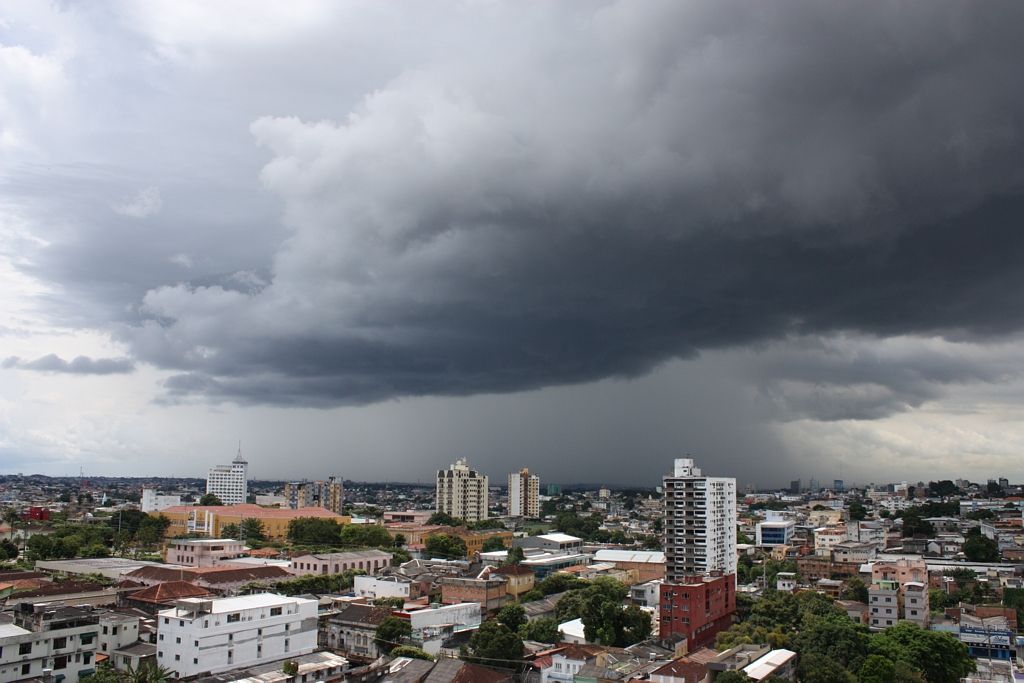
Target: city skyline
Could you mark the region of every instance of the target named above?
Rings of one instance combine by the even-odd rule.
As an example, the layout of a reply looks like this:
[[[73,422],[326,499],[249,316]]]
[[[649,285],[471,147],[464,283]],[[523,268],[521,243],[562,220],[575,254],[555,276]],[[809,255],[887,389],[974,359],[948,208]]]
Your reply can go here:
[[[357,480],[419,479],[461,457],[495,477],[525,466],[549,481],[658,482],[667,463],[690,452],[709,471],[761,486],[781,486],[794,477],[855,481],[962,476],[1024,478],[1024,308],[1022,304],[1024,96],[1019,86],[1021,4],[781,3],[614,1],[597,5],[334,3],[103,2],[12,3],[0,26],[0,468],[0,472],[167,474],[201,472],[228,456],[241,436],[255,475],[282,479],[338,472]]]

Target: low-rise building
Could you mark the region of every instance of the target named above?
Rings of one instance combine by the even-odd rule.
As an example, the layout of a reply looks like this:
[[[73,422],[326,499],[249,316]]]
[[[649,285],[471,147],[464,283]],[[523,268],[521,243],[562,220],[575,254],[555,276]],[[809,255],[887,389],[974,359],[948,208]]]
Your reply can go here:
[[[335,513],[321,507],[308,507],[295,509],[281,508],[267,508],[252,504],[237,504],[218,506],[178,506],[167,508],[158,513],[168,518],[171,522],[167,536],[197,535],[215,538],[221,537],[223,527],[232,524],[240,526],[245,519],[257,519],[263,524],[263,533],[268,539],[282,541],[287,539],[289,523],[295,519],[312,517],[332,520],[339,524],[347,524],[351,522],[351,517]]]
[[[14,613],[13,623],[0,624],[0,681],[13,681],[36,678],[41,679],[48,673],[62,678],[65,683],[78,683],[80,678],[94,673],[96,666],[95,660],[99,645],[99,613],[91,609],[44,604],[32,605],[25,602]]]
[[[342,573],[349,570],[361,570],[373,575],[390,566],[394,554],[378,550],[367,550],[332,553],[324,553],[303,555],[292,558],[290,570],[293,574],[301,576],[310,575],[322,575]]]
[[[663,579],[665,574],[665,554],[661,551],[633,550],[601,549],[594,554],[594,561],[601,563],[610,563],[620,569],[631,570],[636,570],[638,575],[638,582],[642,583],[654,580]]]
[[[356,596],[370,599],[385,598],[399,598],[406,600],[418,598],[420,595],[414,595],[414,586],[420,585],[403,576],[381,576],[359,575],[354,577],[353,590]]]
[[[537,549],[548,552],[559,552],[573,554],[582,551],[583,539],[566,534],[558,532],[515,539],[514,545],[525,549]]]
[[[760,522],[756,525],[755,536],[755,544],[758,546],[765,546],[769,547],[785,545],[790,545],[792,540],[796,524],[794,520],[779,520],[768,520]]]
[[[506,590],[506,580],[504,576],[496,575],[488,578],[465,578],[445,577],[440,579],[442,604],[449,605],[465,603],[478,603],[485,614],[493,614],[510,601],[511,597]]]
[[[158,613],[157,663],[175,672],[179,678],[206,672],[216,673],[312,652],[317,648],[317,604],[315,600],[264,593],[260,594],[210,600],[192,598],[179,601],[175,607]]]
[[[729,628],[735,608],[735,575],[693,577],[679,584],[664,583],[661,587],[660,620],[659,634],[663,640],[678,636],[684,636],[691,650],[714,641],[718,632]]]
[[[164,558],[167,563],[196,567],[206,567],[218,565],[224,560],[239,558],[249,550],[242,541],[230,539],[209,539],[191,538],[189,539],[170,539],[164,551]]]
[[[535,576],[533,571],[526,567],[519,565],[510,564],[499,567],[493,571],[494,574],[505,579],[506,593],[517,601],[523,594],[532,590],[535,585]]]
[[[392,613],[389,609],[366,604],[348,603],[335,614],[327,618],[324,625],[326,640],[325,645],[332,650],[339,650],[351,656],[372,660],[378,658],[382,653],[375,641],[376,628]]]

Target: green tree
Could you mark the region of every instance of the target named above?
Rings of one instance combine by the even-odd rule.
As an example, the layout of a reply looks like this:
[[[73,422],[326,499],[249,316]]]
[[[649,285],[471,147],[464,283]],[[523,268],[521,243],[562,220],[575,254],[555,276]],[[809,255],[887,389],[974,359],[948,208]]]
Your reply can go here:
[[[220,531],[220,535],[222,538],[239,540],[242,537],[239,525],[234,523],[230,523],[221,527]]]
[[[846,669],[858,670],[868,652],[869,637],[866,627],[854,623],[846,613],[823,616],[805,616],[804,623],[795,639],[796,649],[802,657],[817,655],[837,663]]]
[[[518,546],[514,546],[508,551],[507,561],[509,564],[518,565],[525,559],[525,554],[523,548]]]
[[[426,553],[433,558],[457,559],[466,557],[467,551],[465,541],[458,537],[446,534],[435,534],[427,537],[425,544]]]
[[[882,656],[878,655],[868,655],[862,664],[858,672],[858,679],[859,683],[895,683],[896,677],[896,668],[894,663]]]
[[[920,512],[916,509],[912,508],[904,512],[902,518],[902,532],[904,537],[913,537],[919,535],[930,536],[935,533],[933,525],[925,520]]]
[[[867,515],[867,511],[863,503],[858,500],[853,500],[849,507],[849,516],[852,521],[860,521],[866,519]]]
[[[158,544],[164,537],[171,524],[171,520],[161,514],[156,515],[149,515],[144,519],[140,521],[136,535],[137,540],[140,545],[149,547]]]
[[[375,642],[380,649],[386,653],[390,653],[392,649],[402,644],[411,634],[411,626],[410,621],[396,617],[390,616],[385,618],[377,628],[375,634]]]
[[[501,537],[493,536],[485,540],[482,546],[482,552],[488,552],[505,550],[506,546],[504,541]]]
[[[223,503],[219,497],[212,493],[206,493],[198,500],[198,505],[203,506],[223,506]]]
[[[382,526],[375,524],[349,524],[344,526],[341,532],[341,542],[344,547],[388,547],[393,545],[392,535]]]
[[[869,591],[865,582],[858,576],[854,576],[846,580],[845,585],[841,593],[841,599],[858,601],[867,604],[869,597]]]
[[[895,626],[872,636],[870,643],[870,654],[878,654],[894,662],[901,662],[919,671],[929,683],[955,683],[976,669],[974,661],[969,657],[966,646],[950,634],[922,629],[914,624],[902,621]]]
[[[555,618],[549,617],[540,617],[523,625],[520,629],[521,637],[525,640],[529,640],[544,643],[555,643],[559,642],[561,638],[558,628],[559,623]]]
[[[798,667],[799,680],[803,683],[856,683],[856,677],[839,663],[821,654],[811,654],[809,655],[802,655]]]
[[[439,511],[430,516],[427,521],[427,525],[436,525],[456,527],[465,525],[464,520],[452,516],[444,512]]]
[[[497,620],[513,631],[518,631],[527,621],[525,610],[521,605],[513,603],[503,606],[496,615]]]
[[[719,673],[715,678],[715,683],[748,683],[752,680],[741,670],[729,670]]]
[[[288,526],[288,540],[295,545],[324,546],[336,547],[341,545],[341,539],[342,527],[335,520],[328,518],[322,518],[304,517],[291,520]]]
[[[1000,554],[997,542],[983,535],[979,528],[973,528],[968,531],[962,549],[967,560],[973,562],[998,562],[1000,559]]]
[[[402,548],[406,545],[407,541],[406,536],[400,533],[394,534],[392,545],[396,548]]]
[[[392,657],[405,657],[430,661],[434,661],[434,657],[428,653],[421,649],[416,647],[403,645],[393,648],[390,653]]]
[[[239,533],[243,541],[266,541],[266,536],[265,526],[262,521],[257,518],[244,518],[239,526]]]
[[[17,510],[11,506],[3,509],[2,517],[3,521],[10,527],[10,540],[13,541],[16,531],[17,526],[21,524],[21,518]]]
[[[483,623],[470,639],[469,648],[470,654],[465,658],[472,662],[502,666],[506,668],[523,657],[523,643],[521,638],[506,626],[494,620],[488,620]]]

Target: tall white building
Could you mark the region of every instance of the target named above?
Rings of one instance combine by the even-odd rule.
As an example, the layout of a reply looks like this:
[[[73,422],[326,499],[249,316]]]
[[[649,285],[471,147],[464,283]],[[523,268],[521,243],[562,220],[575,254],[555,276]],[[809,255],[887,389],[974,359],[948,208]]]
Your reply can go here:
[[[260,594],[210,600],[197,598],[178,600],[176,607],[158,612],[157,663],[176,672],[178,679],[205,672],[216,673],[297,656],[313,652],[317,647],[317,604],[315,600],[264,593]]]
[[[229,465],[215,465],[209,469],[206,492],[215,494],[225,505],[246,503],[247,497],[247,462],[243,459],[240,447],[236,457]]]
[[[436,511],[445,513],[472,522],[486,519],[488,515],[488,477],[468,467],[465,459],[459,459],[447,469],[439,470],[437,474],[436,499]]]
[[[666,581],[674,583],[686,577],[706,575],[713,571],[720,571],[725,574],[735,574],[737,566],[736,543],[736,479],[703,476],[690,457],[675,459],[673,475],[663,477],[664,503],[664,548],[666,559]]]
[[[536,518],[540,515],[539,497],[540,483],[539,476],[530,474],[528,469],[525,468],[518,472],[508,474],[508,516]]]

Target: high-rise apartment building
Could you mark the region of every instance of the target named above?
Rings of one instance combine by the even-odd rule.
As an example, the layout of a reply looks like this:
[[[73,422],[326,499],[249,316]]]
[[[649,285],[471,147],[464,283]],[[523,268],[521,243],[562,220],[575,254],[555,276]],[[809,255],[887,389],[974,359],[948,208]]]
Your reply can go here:
[[[524,517],[535,518],[540,516],[539,496],[540,484],[539,476],[530,474],[528,469],[524,468],[518,472],[508,474],[508,515],[514,517]]]
[[[338,514],[342,513],[344,501],[344,489],[342,477],[330,477],[326,480],[291,482],[286,484],[284,488],[284,497],[288,500],[288,504],[291,509],[295,509],[307,507],[322,507]]]
[[[675,459],[673,475],[663,477],[664,503],[664,547],[666,559],[666,582],[678,582],[687,577],[708,575],[713,572],[720,572],[725,575],[735,575],[737,566],[736,545],[737,520],[736,509],[736,480],[732,478],[703,476],[690,457]]]
[[[447,469],[439,470],[437,474],[436,499],[436,510],[470,522],[486,519],[488,515],[488,477],[470,468],[464,459],[459,459]]]
[[[209,469],[206,491],[215,495],[226,505],[245,503],[248,495],[247,484],[247,462],[243,459],[240,447],[237,456],[229,465],[215,465]]]

